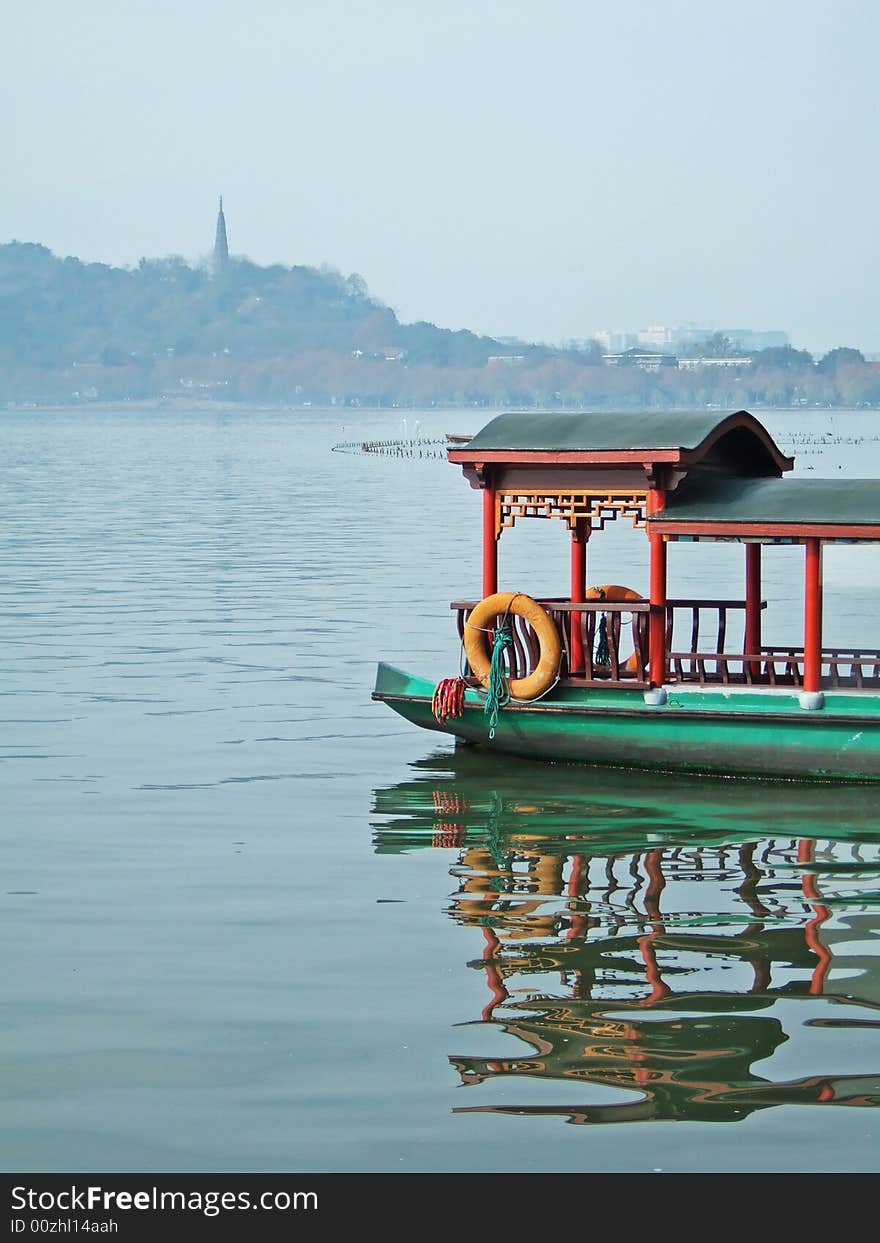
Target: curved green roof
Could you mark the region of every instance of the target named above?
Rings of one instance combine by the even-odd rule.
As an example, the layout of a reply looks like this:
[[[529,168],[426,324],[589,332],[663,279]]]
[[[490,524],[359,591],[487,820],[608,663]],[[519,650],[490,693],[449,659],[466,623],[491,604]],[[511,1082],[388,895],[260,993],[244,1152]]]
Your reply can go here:
[[[607,451],[696,449],[732,412],[679,412],[620,413],[614,412],[568,414],[544,413],[508,413],[497,416],[476,434],[467,445],[467,450],[582,451]]]
[[[879,526],[880,522],[880,479],[721,479],[686,483],[668,496],[666,507],[649,518],[647,522],[701,522]]]

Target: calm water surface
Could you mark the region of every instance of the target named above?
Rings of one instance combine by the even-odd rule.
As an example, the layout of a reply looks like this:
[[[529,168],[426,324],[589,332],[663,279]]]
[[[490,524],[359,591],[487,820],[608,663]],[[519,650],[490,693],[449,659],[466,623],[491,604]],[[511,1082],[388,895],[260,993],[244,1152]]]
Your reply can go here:
[[[880,1086],[880,813],[872,790],[665,779],[480,757],[408,725],[369,698],[377,658],[437,677],[457,672],[458,653],[449,601],[479,590],[479,497],[445,464],[330,453],[335,441],[402,433],[399,413],[29,413],[1,415],[0,761],[3,861],[2,1169],[13,1170],[876,1170]],[[880,475],[877,415],[822,412],[765,419],[802,471]],[[877,647],[878,550],[835,548],[826,553],[826,642]],[[524,523],[502,540],[502,586],[564,595],[569,552],[562,523]],[[696,546],[670,552],[671,593],[741,594],[741,548]],[[766,553],[767,641],[798,639],[801,552],[783,548]],[[645,537],[620,522],[590,542],[590,582],[647,583]],[[482,415],[418,415],[422,434],[476,430]]]

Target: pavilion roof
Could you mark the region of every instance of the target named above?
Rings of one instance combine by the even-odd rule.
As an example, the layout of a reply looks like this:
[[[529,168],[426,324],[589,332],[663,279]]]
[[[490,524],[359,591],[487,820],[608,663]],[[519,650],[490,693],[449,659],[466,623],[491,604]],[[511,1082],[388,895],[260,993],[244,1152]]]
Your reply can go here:
[[[880,528],[880,479],[821,478],[817,479],[750,479],[728,478],[690,480],[668,495],[664,509],[649,517],[648,525],[670,533],[687,533],[687,528],[706,524],[740,526],[766,525],[795,532],[802,527],[837,529],[859,527],[867,537],[867,528]]]
[[[465,464],[479,462],[543,462],[561,465],[643,461],[660,462],[687,467],[694,466],[711,452],[733,473],[748,475],[778,475],[792,467],[792,460],[783,454],[764,427],[746,410],[729,413],[709,412],[575,413],[507,413],[495,417],[464,446],[449,449],[449,461]]]

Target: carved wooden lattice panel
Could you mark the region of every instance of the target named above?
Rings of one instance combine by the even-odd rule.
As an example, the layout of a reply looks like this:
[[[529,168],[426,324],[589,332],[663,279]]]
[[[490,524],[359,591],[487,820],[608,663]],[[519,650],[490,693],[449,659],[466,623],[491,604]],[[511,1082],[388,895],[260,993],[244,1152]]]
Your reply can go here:
[[[572,531],[579,520],[589,520],[591,530],[602,530],[607,522],[622,517],[630,518],[634,527],[643,528],[646,524],[646,493],[629,490],[624,492],[609,491],[597,492],[542,490],[536,491],[498,491],[496,503],[496,537],[504,528],[514,528],[517,518],[534,517],[544,518],[561,517]]]

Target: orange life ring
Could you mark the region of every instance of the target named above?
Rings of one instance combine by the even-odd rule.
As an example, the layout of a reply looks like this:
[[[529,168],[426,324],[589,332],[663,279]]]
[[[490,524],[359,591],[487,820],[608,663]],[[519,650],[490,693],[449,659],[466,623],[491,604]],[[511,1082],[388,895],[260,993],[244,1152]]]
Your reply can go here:
[[[611,584],[588,588],[585,594],[586,601],[606,599],[612,602],[635,601],[641,601],[643,598],[640,593],[628,588]]]
[[[585,594],[585,598],[589,601],[606,599],[611,602],[640,601],[644,598],[641,594],[629,588],[613,584],[607,584],[596,587],[590,587]],[[636,655],[634,651],[625,662],[620,662],[627,672],[635,672],[637,668],[637,660]]]
[[[484,687],[488,687],[491,659],[486,632],[496,624],[497,617],[509,613],[520,617],[534,629],[540,648],[540,657],[536,669],[525,678],[515,678],[508,681],[511,699],[526,700],[533,699],[545,692],[557,679],[561,662],[562,648],[556,626],[546,611],[532,598],[521,593],[499,592],[483,599],[472,609],[465,622],[464,644],[468,662],[473,673]]]

